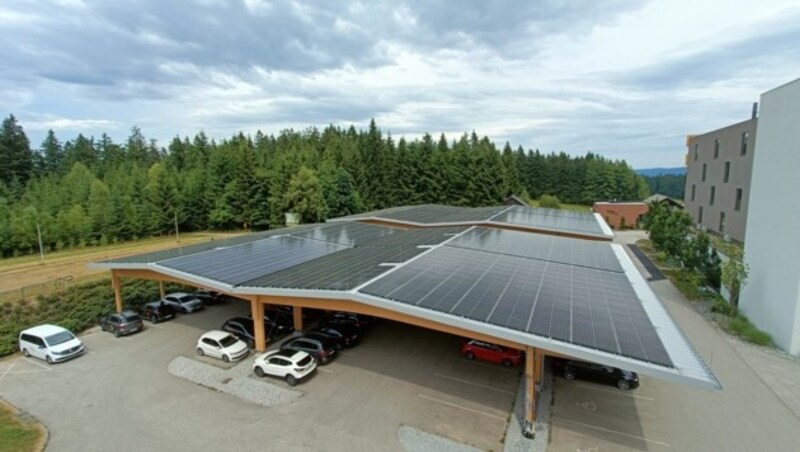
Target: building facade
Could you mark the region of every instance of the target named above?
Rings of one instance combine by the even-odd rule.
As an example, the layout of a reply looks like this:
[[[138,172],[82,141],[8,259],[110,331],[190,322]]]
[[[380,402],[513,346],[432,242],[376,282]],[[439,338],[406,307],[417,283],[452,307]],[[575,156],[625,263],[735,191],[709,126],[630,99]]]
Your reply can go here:
[[[740,308],[757,327],[770,333],[777,344],[791,354],[800,355],[800,241],[797,236],[800,229],[800,179],[798,172],[800,165],[800,79],[762,94],[758,133],[753,160],[752,187],[750,191],[747,227],[745,242],[745,258],[750,270],[749,277],[740,297]]]
[[[755,110],[751,119],[700,135],[690,135],[687,139],[688,152],[686,157],[687,167],[684,201],[686,210],[699,228],[742,242],[745,238],[753,160],[758,120],[755,116]]]

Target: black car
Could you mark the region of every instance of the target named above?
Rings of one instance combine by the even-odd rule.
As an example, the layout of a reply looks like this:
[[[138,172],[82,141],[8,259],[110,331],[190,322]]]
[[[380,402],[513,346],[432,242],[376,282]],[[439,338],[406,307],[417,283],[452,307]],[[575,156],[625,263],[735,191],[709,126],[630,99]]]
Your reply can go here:
[[[572,380],[576,378],[586,379],[609,384],[614,385],[623,390],[633,389],[639,387],[639,380],[638,375],[634,372],[627,371],[605,365],[573,360],[567,360],[555,359],[554,364],[558,373],[568,380]]]
[[[161,321],[171,319],[175,317],[176,313],[175,309],[170,305],[161,301],[157,301],[155,302],[147,303],[142,307],[141,314],[142,317],[147,319],[152,323],[157,323]]]
[[[320,335],[310,336],[299,336],[286,340],[281,344],[280,349],[284,350],[288,349],[298,351],[304,351],[313,357],[320,364],[325,364],[331,360],[336,354],[336,346],[333,339]]]
[[[235,317],[228,320],[222,325],[221,329],[231,334],[246,343],[249,348],[255,348],[255,338],[254,323],[252,318],[239,317]],[[270,342],[270,330],[265,321],[265,343]]]
[[[373,317],[343,312],[337,312],[324,317],[320,321],[320,325],[340,325],[344,324],[348,325],[352,325],[361,329],[364,329],[373,323],[375,319]]]
[[[276,309],[266,309],[264,316],[264,321],[267,328],[267,332],[280,335],[290,333],[294,331],[294,324],[292,315]]]
[[[228,297],[215,291],[210,291],[203,290],[192,293],[191,295],[198,299],[206,306],[217,304],[221,303],[228,300]]]
[[[143,323],[141,317],[135,312],[130,310],[126,310],[120,313],[113,313],[102,318],[100,321],[101,330],[113,333],[116,337],[140,331],[143,327]]]
[[[361,330],[357,327],[353,325],[342,323],[342,324],[322,326],[318,327],[314,331],[339,339],[344,347],[352,347],[358,342],[361,336]]]

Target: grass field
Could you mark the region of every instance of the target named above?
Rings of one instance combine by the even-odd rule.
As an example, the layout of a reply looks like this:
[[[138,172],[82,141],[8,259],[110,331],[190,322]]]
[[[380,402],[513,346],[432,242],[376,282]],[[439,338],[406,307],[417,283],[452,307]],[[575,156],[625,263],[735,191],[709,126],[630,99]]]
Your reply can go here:
[[[560,203],[560,210],[566,210],[580,212],[592,212],[591,206],[582,205],[576,204],[570,204]],[[531,200],[529,204],[533,207],[539,207],[537,200]]]
[[[12,406],[0,400],[0,452],[30,452],[43,450],[46,437],[46,431],[43,426],[33,419],[27,419],[18,415],[18,411]]]
[[[18,298],[20,293],[19,288],[25,288],[25,297],[35,295],[55,288],[54,282],[60,278],[69,278],[69,284],[89,281],[106,276],[107,271],[88,269],[87,264],[101,260],[193,244],[243,234],[241,233],[200,232],[183,234],[179,243],[172,237],[159,237],[109,245],[67,250],[48,254],[42,263],[38,255],[4,259],[0,259],[0,302],[5,298],[2,294],[6,294],[12,298]]]

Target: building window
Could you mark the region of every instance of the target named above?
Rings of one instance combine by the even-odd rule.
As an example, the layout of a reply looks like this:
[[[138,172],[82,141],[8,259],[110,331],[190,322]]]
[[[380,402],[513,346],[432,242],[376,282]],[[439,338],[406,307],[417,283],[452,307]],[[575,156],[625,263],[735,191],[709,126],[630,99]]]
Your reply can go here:
[[[730,172],[730,162],[725,162],[724,173],[723,181],[724,183],[728,183],[729,182]]]
[[[725,212],[720,212],[719,230],[720,234],[725,232],[725,228],[726,218]]]
[[[709,205],[714,205],[715,197],[715,186],[711,186],[710,189]]]
[[[696,144],[694,146],[694,161],[697,161],[699,156],[699,146],[700,145]]]
[[[743,189],[739,188],[736,189],[735,207],[735,211],[741,211],[741,207],[743,194]]]
[[[698,223],[702,224],[703,222],[703,207],[701,206],[699,207],[698,208]]]
[[[715,139],[714,144],[714,159],[717,159],[719,156],[719,150],[720,148],[719,139]]]
[[[696,186],[697,185],[693,184],[691,190],[691,201],[694,202],[695,200],[696,190]]]
[[[702,170],[701,181],[704,182],[706,181],[707,165],[708,164],[703,164],[702,166]]]
[[[749,138],[749,132],[744,132],[742,133],[741,142],[741,155],[746,155],[747,151],[748,144]]]

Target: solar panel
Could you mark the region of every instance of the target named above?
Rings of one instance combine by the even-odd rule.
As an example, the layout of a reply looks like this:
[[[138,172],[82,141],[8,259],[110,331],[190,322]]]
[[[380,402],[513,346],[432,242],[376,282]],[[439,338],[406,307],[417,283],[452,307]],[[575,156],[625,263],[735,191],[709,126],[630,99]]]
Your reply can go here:
[[[603,231],[597,220],[592,213],[586,212],[586,213],[566,211],[554,209],[533,208],[521,206],[514,206],[514,207],[493,217],[490,221],[516,225],[555,230],[603,235]]]
[[[356,222],[344,222],[342,223],[333,223],[321,225],[317,227],[296,233],[292,233],[292,236],[336,243],[350,246],[354,246],[364,242],[392,234],[399,230],[391,228]]]
[[[229,284],[236,285],[273,272],[282,270],[349,247],[334,243],[297,238],[285,236],[275,236],[244,244],[219,248],[193,255],[175,258],[159,262],[159,265]]]
[[[562,263],[619,272],[623,271],[616,256],[608,243],[576,239],[481,227],[477,227],[448,242],[447,246],[466,248],[535,259]]]
[[[470,249],[445,245],[390,273],[360,290],[364,293],[445,313],[570,343],[574,343],[620,355],[671,366],[671,361],[624,273]]]
[[[376,217],[394,220],[425,224],[436,223],[473,222],[485,221],[504,210],[508,209],[508,206],[503,206],[472,208],[441,205],[421,205],[402,210],[387,212],[380,211],[375,214]]]

